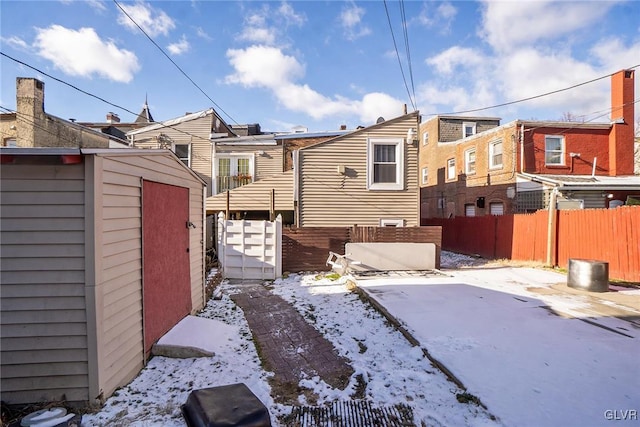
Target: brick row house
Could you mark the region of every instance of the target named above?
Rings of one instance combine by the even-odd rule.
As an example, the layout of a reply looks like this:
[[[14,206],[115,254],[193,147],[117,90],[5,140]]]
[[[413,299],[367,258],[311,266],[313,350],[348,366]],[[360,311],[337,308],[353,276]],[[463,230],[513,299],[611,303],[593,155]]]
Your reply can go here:
[[[602,208],[619,206],[640,193],[640,177],[634,175],[634,70],[622,70],[611,76],[611,123],[593,123],[515,120],[500,126],[500,119],[492,117],[435,116],[420,124],[420,155],[421,219],[527,212],[547,208],[553,197],[559,209]]]

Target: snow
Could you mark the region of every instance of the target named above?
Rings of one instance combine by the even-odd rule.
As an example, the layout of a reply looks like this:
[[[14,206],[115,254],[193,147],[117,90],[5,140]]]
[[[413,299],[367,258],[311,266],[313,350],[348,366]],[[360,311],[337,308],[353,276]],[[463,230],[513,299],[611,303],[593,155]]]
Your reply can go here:
[[[584,310],[589,308],[589,298],[555,291],[553,287],[567,279],[564,275],[541,269],[508,267],[500,264],[485,265],[483,261],[442,251],[443,276],[390,278],[358,280],[358,285],[379,302],[420,342],[421,347],[413,347],[386,319],[356,293],[349,290],[349,276],[333,280],[321,273],[295,274],[268,284],[274,293],[288,301],[335,346],[339,354],[349,359],[355,372],[345,390],[335,389],[317,378],[304,378],[299,385],[317,395],[317,404],[353,399],[359,393],[374,405],[385,406],[403,403],[412,406],[417,425],[442,426],[588,426],[607,425],[605,411],[640,410],[639,330],[622,319],[587,316]],[[224,281],[220,286],[221,300],[212,299],[196,319],[189,319],[176,334],[163,337],[164,343],[208,347],[215,356],[192,359],[152,358],[136,378],[113,395],[99,412],[83,416],[83,426],[129,425],[134,426],[185,426],[180,410],[191,390],[244,382],[268,408],[275,426],[280,425],[277,417],[290,413],[291,407],[274,402],[268,380],[272,374],[263,370],[241,310],[229,299],[238,289]],[[488,411],[473,403],[459,403],[455,395],[463,392],[425,358],[423,348],[445,365],[488,407]],[[626,336],[583,322],[580,318],[623,332]],[[299,403],[308,404],[309,393],[300,391]],[[639,290],[621,290],[626,296],[639,297]],[[200,326],[201,322],[221,326],[212,328]],[[620,304],[607,302],[616,309]]]
[[[239,330],[238,326],[229,325],[221,321],[197,316],[188,316],[183,319],[166,334],[158,340],[158,345],[194,347],[214,354],[224,348],[238,336]],[[195,335],[193,331],[199,331]]]

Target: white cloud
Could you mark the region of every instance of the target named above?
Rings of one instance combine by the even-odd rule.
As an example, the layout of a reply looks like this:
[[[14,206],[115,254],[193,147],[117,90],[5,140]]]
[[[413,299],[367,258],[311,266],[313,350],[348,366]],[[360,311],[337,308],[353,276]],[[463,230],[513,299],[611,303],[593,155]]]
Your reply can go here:
[[[12,36],[8,38],[2,37],[0,37],[0,42],[1,40],[3,44],[6,44],[17,50],[24,50],[28,48],[29,47],[27,43],[23,40],[20,38],[16,36]]]
[[[371,29],[362,23],[362,19],[366,11],[352,2],[344,8],[339,16],[339,20],[344,32],[345,37],[349,40],[353,40],[371,34]]]
[[[296,13],[292,6],[288,3],[282,2],[280,6],[277,11],[280,17],[283,18],[287,25],[294,25],[299,27],[303,25],[306,21],[306,17],[304,14],[300,14]]]
[[[98,11],[102,12],[107,10],[105,4],[106,3],[102,0],[87,0],[88,4],[93,8]]]
[[[524,46],[532,46],[542,41],[553,40],[581,29],[590,29],[615,3],[614,1],[584,2],[572,2],[545,0],[533,1],[497,1],[483,0],[483,28],[480,34],[491,46],[500,51],[508,51],[520,49]]]
[[[197,26],[196,31],[197,36],[201,38],[210,41],[214,39],[202,28]]]
[[[274,44],[276,39],[275,30],[271,28],[263,27],[246,27],[238,37],[239,40],[261,44],[266,44],[270,45]]]
[[[422,9],[416,18],[412,19],[412,21],[417,21],[419,24],[429,28],[435,27],[439,27],[443,33],[449,32],[452,23],[458,11],[456,7],[450,2],[442,2],[432,11],[433,7],[433,3],[424,3]]]
[[[180,40],[179,42],[173,43],[168,45],[167,48],[172,55],[180,55],[189,51],[190,49],[190,45],[185,35],[183,35]]]
[[[122,12],[118,18],[118,23],[133,31],[139,31],[135,23],[137,23],[149,36],[153,37],[162,34],[166,36],[175,26],[173,19],[168,16],[164,11],[155,9],[149,4],[142,1],[138,1],[134,4],[120,3],[121,8],[131,17],[131,19]]]
[[[435,67],[437,71],[444,74],[451,74],[457,66],[463,66],[467,68],[472,68],[481,64],[485,61],[485,57],[475,49],[467,48],[458,46],[454,46],[437,55],[426,60],[426,63]]]
[[[234,74],[227,76],[225,80],[227,84],[240,84],[246,87],[252,87],[263,88],[271,91],[282,105],[291,110],[301,112],[315,119],[320,119],[331,116],[358,116],[363,121],[372,122],[381,115],[389,117],[395,117],[402,114],[403,103],[385,94],[377,93],[365,94],[361,100],[352,100],[338,95],[330,97],[321,94],[305,84],[296,83],[299,79],[303,78],[305,70],[295,57],[284,54],[281,49],[270,46],[250,46],[245,49],[231,49],[227,51],[227,56],[235,70]]]
[[[53,62],[54,66],[69,75],[91,78],[94,74],[119,82],[128,82],[132,80],[134,73],[140,69],[137,58],[134,53],[124,49],[120,49],[111,41],[102,41],[93,28],[82,28],[76,31],[57,25],[53,25],[46,29],[36,28],[37,34],[33,45],[38,51],[38,55]]]
[[[261,45],[257,45],[242,49],[231,49],[227,51],[227,56],[235,70],[234,74],[226,77],[227,83],[232,83],[241,84],[246,87],[259,87],[276,88],[283,85],[304,75],[304,68],[294,57],[286,55],[278,48]]]

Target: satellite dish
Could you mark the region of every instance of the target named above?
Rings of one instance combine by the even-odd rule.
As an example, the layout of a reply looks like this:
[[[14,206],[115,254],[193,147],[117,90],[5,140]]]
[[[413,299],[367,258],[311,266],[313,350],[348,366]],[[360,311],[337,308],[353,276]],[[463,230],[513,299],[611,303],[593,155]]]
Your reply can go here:
[[[377,124],[383,123],[386,120],[382,117],[379,117],[376,121]]]

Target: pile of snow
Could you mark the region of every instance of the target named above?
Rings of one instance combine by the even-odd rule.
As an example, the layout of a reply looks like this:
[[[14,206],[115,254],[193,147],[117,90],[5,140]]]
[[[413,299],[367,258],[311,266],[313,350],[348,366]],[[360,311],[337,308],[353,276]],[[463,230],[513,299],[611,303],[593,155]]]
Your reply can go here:
[[[404,402],[413,408],[417,425],[444,426],[460,425],[471,426],[498,425],[486,411],[473,403],[459,403],[455,395],[462,392],[425,358],[421,349],[413,346],[376,311],[347,288],[346,278],[332,280],[322,275],[291,275],[273,282],[273,291],[294,305],[306,319],[334,344],[339,353],[350,360],[355,372],[345,390],[334,389],[318,378],[306,378],[299,383],[301,387],[312,391],[317,397],[318,405],[338,400],[350,400],[356,396],[369,400],[373,405],[386,406]],[[131,426],[185,426],[180,410],[192,390],[241,382],[246,384],[269,409],[274,427],[280,425],[276,417],[290,413],[292,408],[274,402],[268,380],[272,374],[263,370],[242,312],[228,297],[238,289],[225,282],[221,285],[222,299],[209,301],[200,317],[214,319],[237,328],[238,335],[225,338],[224,345],[216,345],[214,356],[194,359],[172,359],[155,356],[132,382],[115,393],[98,413],[83,416],[83,425],[92,426],[126,425]],[[299,400],[300,404],[315,403],[306,401],[308,393],[300,393]],[[201,342],[203,338],[197,336],[200,331],[193,330],[194,341]]]

